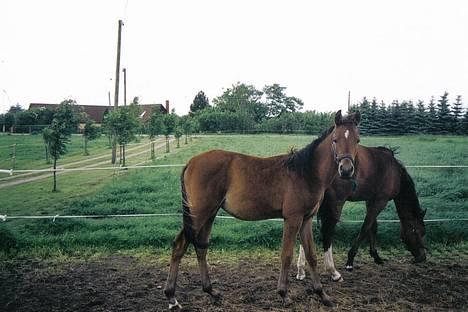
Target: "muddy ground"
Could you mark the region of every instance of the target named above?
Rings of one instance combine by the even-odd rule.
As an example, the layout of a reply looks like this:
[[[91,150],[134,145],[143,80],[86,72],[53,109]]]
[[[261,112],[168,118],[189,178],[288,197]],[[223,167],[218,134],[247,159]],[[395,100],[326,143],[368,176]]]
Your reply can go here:
[[[291,306],[285,306],[275,291],[279,270],[279,259],[257,259],[255,255],[226,259],[221,256],[211,259],[211,276],[214,286],[224,294],[220,302],[215,302],[201,290],[198,271],[193,255],[189,255],[190,260],[183,261],[176,296],[186,311],[368,311],[383,310],[387,311],[456,310],[468,310],[468,266],[465,258],[432,259],[421,265],[414,265],[408,257],[396,257],[379,266],[366,259],[360,261],[353,272],[341,271],[345,280],[341,283],[331,282],[326,274],[322,273],[322,281],[326,290],[336,304],[334,308],[323,307],[311,289],[309,278],[301,282],[294,279],[295,270],[291,270],[289,294],[292,301]],[[167,260],[142,258],[131,256],[116,255],[97,259],[60,262],[55,261],[17,261],[3,266],[0,272],[0,311],[167,311],[167,302],[163,292],[168,267]]]

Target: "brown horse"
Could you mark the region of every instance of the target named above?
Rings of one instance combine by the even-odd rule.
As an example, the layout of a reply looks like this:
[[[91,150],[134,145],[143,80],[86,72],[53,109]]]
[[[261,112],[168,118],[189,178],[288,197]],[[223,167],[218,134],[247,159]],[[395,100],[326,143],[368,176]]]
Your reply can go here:
[[[322,288],[319,275],[316,269],[317,263],[315,247],[312,234],[312,217],[316,214],[324,195],[325,190],[329,187],[337,174],[344,178],[351,178],[354,172],[354,161],[359,140],[359,132],[357,126],[360,120],[360,114],[356,113],[343,118],[339,110],[335,115],[335,125],[306,147],[293,153],[266,158],[260,158],[227,151],[216,150],[207,152],[194,157],[188,162],[181,175],[181,183],[184,215],[183,220],[183,228],[174,240],[170,267],[165,289],[165,293],[169,301],[169,308],[180,307],[175,297],[176,282],[179,264],[190,242],[194,245],[199,265],[203,290],[216,298],[220,294],[213,289],[209,278],[206,257],[211,228],[217,212],[221,208],[239,219],[252,221],[273,218],[284,218],[281,258],[281,269],[277,289],[282,298],[286,301],[289,268],[292,260],[296,238],[298,233],[305,250],[305,255],[312,272],[312,287],[326,305],[333,304]]]
[[[340,218],[343,206],[346,201],[366,201],[367,213],[359,235],[350,249],[346,266],[347,270],[353,270],[353,261],[362,240],[368,236],[369,240],[370,254],[374,259],[375,263],[380,264],[384,263],[376,249],[377,216],[386,206],[388,201],[393,199],[400,219],[400,237],[414,257],[416,262],[424,261],[426,257],[424,240],[425,228],[423,220],[425,213],[420,206],[413,181],[403,165],[395,158],[391,150],[383,147],[367,147],[360,145],[357,150],[355,180],[347,180],[336,178],[326,192],[319,211],[324,252],[324,261],[326,269],[331,275],[332,280],[337,281],[342,280],[341,275],[335,268],[332,253],[332,239],[335,227]],[[301,280],[305,278],[303,249],[301,249],[297,264],[298,270],[297,279]]]

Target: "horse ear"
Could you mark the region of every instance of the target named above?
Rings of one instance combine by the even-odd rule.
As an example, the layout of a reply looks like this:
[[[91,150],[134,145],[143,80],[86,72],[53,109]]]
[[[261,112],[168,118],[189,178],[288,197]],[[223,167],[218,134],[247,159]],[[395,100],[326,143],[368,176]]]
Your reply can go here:
[[[335,125],[339,125],[342,121],[342,117],[341,110],[338,110],[335,115]]]
[[[356,125],[360,125],[359,124],[361,120],[361,115],[360,111],[357,111],[356,113],[355,111],[354,118]]]

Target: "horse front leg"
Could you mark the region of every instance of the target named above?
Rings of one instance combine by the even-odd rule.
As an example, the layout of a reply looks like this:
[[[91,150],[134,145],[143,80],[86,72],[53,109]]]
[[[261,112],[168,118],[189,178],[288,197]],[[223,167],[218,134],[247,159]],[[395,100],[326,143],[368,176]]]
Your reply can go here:
[[[369,250],[370,254],[373,258],[375,263],[378,264],[382,264],[385,262],[384,261],[379,255],[376,248],[376,242],[377,230],[378,226],[377,222],[374,222],[369,233]]]
[[[297,235],[299,231],[302,221],[302,217],[295,217],[293,218],[288,218],[284,220],[283,233],[282,243],[281,260],[281,269],[277,289],[278,294],[282,297],[285,303],[287,303],[288,274],[289,269],[292,261],[294,250],[295,243]]]
[[[341,275],[336,269],[333,257],[332,242],[335,231],[336,225],[340,218],[342,209],[344,202],[339,202],[333,201],[333,205],[329,205],[326,207],[320,207],[330,210],[329,212],[321,213],[321,222],[322,220],[321,230],[323,242],[324,258],[324,263],[326,271],[330,274],[332,281],[339,282],[344,281]]]
[[[327,306],[334,306],[329,296],[325,292],[320,281],[320,277],[317,270],[317,259],[315,243],[313,238],[312,229],[312,218],[309,218],[303,222],[300,231],[300,237],[302,246],[303,246],[305,258],[309,264],[311,271],[311,275],[312,285],[314,290],[321,298],[323,304]]]

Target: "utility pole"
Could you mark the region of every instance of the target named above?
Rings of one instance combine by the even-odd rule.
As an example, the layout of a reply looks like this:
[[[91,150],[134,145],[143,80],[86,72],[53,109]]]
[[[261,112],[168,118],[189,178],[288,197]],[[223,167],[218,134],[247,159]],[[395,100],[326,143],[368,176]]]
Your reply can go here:
[[[126,68],[123,68],[124,82],[124,106],[128,105],[127,104],[126,88]]]
[[[118,20],[118,33],[117,50],[116,71],[114,101],[114,109],[118,108],[119,86],[120,65],[121,43],[121,32],[123,24],[122,20]],[[116,139],[114,136],[112,144],[112,161],[111,159],[112,164],[115,164],[116,160]]]
[[[110,107],[111,105],[111,98],[110,91],[108,91],[108,103]]]
[[[348,114],[350,111],[350,93],[352,92],[348,91],[348,106],[347,104],[348,108]]]

